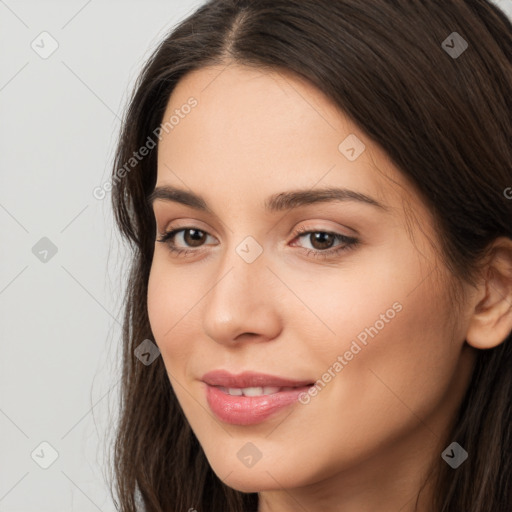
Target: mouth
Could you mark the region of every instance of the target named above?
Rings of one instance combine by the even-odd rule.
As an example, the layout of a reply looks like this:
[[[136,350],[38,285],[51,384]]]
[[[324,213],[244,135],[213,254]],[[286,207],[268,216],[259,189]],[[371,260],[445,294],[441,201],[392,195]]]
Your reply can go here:
[[[298,380],[256,372],[247,371],[237,375],[224,370],[215,370],[207,373],[202,377],[203,382],[211,386],[219,386],[230,389],[238,389],[279,388],[284,388],[288,387],[295,388],[309,385],[315,382],[312,380]]]
[[[254,372],[247,372],[237,375],[232,374],[224,370],[217,370],[203,375],[202,381],[206,386],[205,392],[208,405],[217,418],[229,424],[244,425],[250,425],[260,423],[286,408],[297,402],[300,395],[308,390],[315,383],[309,380],[296,380]]]
[[[295,390],[299,387],[277,387],[273,386],[257,387],[235,388],[229,388],[221,386],[217,386],[219,390],[231,396],[246,396],[251,397],[272,395],[277,393]]]

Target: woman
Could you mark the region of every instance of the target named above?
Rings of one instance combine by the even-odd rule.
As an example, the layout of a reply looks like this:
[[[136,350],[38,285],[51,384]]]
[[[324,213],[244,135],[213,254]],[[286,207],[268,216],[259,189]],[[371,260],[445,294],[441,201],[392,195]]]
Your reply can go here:
[[[113,174],[113,204],[118,228],[134,248],[126,298],[121,415],[115,447],[115,474],[121,510],[242,512],[327,511],[503,512],[512,510],[511,432],[512,358],[512,25],[501,11],[483,0],[422,1],[418,0],[211,0],[179,24],[154,52],[140,75],[124,121]]]

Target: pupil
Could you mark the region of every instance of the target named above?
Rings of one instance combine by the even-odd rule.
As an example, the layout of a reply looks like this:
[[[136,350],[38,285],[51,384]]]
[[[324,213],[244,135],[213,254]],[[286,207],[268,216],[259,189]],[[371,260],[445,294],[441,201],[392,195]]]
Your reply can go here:
[[[191,233],[195,233],[195,236],[192,237],[192,243],[189,242],[189,240],[185,240],[188,245],[196,246],[200,245],[201,242],[204,237],[204,235],[199,235],[203,232],[202,231],[195,229],[190,229],[185,232],[185,238],[187,239],[188,235]],[[197,238],[198,233],[199,237]]]
[[[329,248],[332,242],[332,239],[334,235],[330,233],[314,233],[310,236],[314,236],[313,237],[312,245],[315,247],[315,243],[319,241],[321,246],[315,248],[321,249]],[[327,243],[325,240],[327,237]]]

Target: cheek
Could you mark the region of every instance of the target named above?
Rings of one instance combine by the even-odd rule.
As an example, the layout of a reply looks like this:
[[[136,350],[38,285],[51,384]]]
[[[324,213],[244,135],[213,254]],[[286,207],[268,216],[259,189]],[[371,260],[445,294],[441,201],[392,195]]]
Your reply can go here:
[[[165,268],[165,265],[155,260],[151,268],[148,284],[147,304],[149,321],[155,341],[161,352],[167,368],[171,360],[175,367],[188,352],[191,345],[180,341],[183,334],[179,332],[187,322],[187,310],[189,314],[195,302],[191,288],[180,283],[178,272],[172,272]]]
[[[362,451],[387,439],[396,438],[417,427],[422,419],[426,421],[443,407],[443,402],[449,394],[452,380],[457,371],[457,364],[461,346],[460,341],[452,339],[451,330],[445,325],[450,311],[443,307],[439,295],[424,284],[409,295],[405,293],[394,293],[384,300],[367,306],[367,321],[340,344],[337,352],[331,351],[331,366],[339,354],[345,356],[346,363],[343,368],[319,395],[325,394],[325,403],[329,403],[328,413],[331,417],[327,424],[335,424],[349,412],[350,422],[341,421],[345,442],[348,438],[352,446]],[[398,298],[402,309],[386,322],[380,319],[380,314],[385,313],[394,298]],[[349,318],[343,315],[343,319],[349,324]],[[340,321],[339,328],[344,324]]]
[[[347,272],[346,276],[328,284],[325,294],[310,295],[308,304],[335,333],[318,339],[310,353],[310,359],[322,384],[317,396],[311,398],[310,410],[330,418],[323,425],[326,431],[336,425],[336,436],[346,428],[343,435],[362,449],[372,436],[394,436],[417,423],[417,415],[423,418],[433,413],[445,401],[455,374],[463,340],[453,337],[450,321],[454,306],[449,304],[444,286],[437,282],[435,272],[428,277],[430,271],[406,245],[401,252],[403,257],[398,262],[395,252],[387,256],[381,252],[378,258],[363,267],[372,270],[357,275]],[[350,410],[350,422],[344,414]],[[339,355],[344,359],[340,364]]]

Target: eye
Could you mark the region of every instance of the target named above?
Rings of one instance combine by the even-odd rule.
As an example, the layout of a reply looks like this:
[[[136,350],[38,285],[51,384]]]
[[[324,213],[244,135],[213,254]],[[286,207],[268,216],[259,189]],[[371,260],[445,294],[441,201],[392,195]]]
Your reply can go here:
[[[300,228],[293,234],[297,235],[294,240],[304,238],[309,242],[313,249],[305,248],[304,249],[307,255],[311,255],[318,258],[331,258],[343,252],[354,248],[358,245],[359,241],[358,239],[334,232],[319,230],[309,230],[306,228]],[[338,246],[332,246],[335,241],[341,242]]]
[[[304,238],[312,245],[312,249],[303,247],[302,251],[308,255],[317,258],[331,258],[344,251],[347,251],[357,246],[360,241],[356,238],[333,232],[320,230],[308,230],[305,228],[299,228],[294,234],[294,240]],[[204,231],[194,227],[185,227],[171,230],[162,234],[157,241],[166,244],[170,252],[178,256],[185,256],[194,254],[203,249],[203,244],[209,235]],[[185,245],[185,248],[177,246],[175,238],[179,233]],[[333,243],[337,241],[341,244],[332,247]]]
[[[205,231],[192,227],[186,227],[184,228],[179,228],[163,233],[160,239],[156,240],[159,242],[165,243],[170,251],[171,252],[176,254],[185,256],[188,254],[198,252],[194,249],[190,250],[177,247],[174,238],[179,233],[183,235],[182,240],[191,247],[200,247],[208,235]]]

